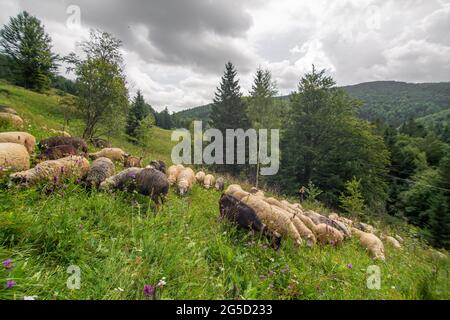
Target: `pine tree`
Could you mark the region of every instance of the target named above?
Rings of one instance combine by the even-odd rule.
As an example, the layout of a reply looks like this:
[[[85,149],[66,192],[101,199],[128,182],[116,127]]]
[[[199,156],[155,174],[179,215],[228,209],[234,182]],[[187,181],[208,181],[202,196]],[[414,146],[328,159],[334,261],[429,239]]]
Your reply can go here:
[[[13,68],[16,74],[16,83],[27,88],[40,91],[50,86],[52,77],[57,65],[58,56],[52,53],[51,38],[45,32],[44,27],[36,17],[29,15],[25,10],[15,17],[11,17],[9,23],[0,30],[0,46],[4,49],[2,50],[13,62]]]
[[[133,139],[137,137],[137,130],[140,125],[141,121],[148,115],[149,111],[146,103],[142,94],[140,90],[138,90],[133,102],[129,110],[127,118],[126,129],[126,134]]]
[[[220,87],[217,88],[210,116],[210,126],[221,131],[224,137],[224,149],[226,145],[226,129],[236,129],[240,128],[246,130],[250,124],[246,113],[246,107],[242,99],[242,94],[240,90],[239,81],[236,77],[237,76],[237,72],[234,66],[230,61],[225,66],[225,72],[221,79]],[[226,166],[222,166],[217,170],[226,170],[231,173],[236,175],[243,169],[248,168],[244,165],[228,165]],[[237,147],[235,142],[234,158],[236,162]],[[226,154],[225,148],[223,154]]]

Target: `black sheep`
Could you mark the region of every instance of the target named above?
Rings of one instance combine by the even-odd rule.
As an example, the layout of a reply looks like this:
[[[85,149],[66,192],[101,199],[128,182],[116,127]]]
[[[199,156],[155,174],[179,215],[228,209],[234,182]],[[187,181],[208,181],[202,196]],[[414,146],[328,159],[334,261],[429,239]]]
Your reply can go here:
[[[83,139],[76,137],[54,136],[56,137],[49,137],[51,138],[41,140],[38,145],[39,149],[44,150],[45,150],[52,147],[63,145],[71,145],[78,150],[83,151],[81,152],[87,153],[88,149],[87,144]]]
[[[163,203],[164,199],[168,192],[169,188],[169,183],[165,174],[158,170],[154,168],[150,167],[141,170],[136,176],[136,190],[140,193],[144,195],[149,195],[155,203],[158,205],[160,201]]]

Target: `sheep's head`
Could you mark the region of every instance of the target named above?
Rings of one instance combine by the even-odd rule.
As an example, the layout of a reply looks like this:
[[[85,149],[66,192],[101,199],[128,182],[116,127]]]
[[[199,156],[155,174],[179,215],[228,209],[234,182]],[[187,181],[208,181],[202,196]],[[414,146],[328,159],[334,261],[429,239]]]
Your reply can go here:
[[[178,187],[180,195],[185,195],[187,193],[189,185],[187,181],[185,180],[181,180],[180,182],[179,180]]]

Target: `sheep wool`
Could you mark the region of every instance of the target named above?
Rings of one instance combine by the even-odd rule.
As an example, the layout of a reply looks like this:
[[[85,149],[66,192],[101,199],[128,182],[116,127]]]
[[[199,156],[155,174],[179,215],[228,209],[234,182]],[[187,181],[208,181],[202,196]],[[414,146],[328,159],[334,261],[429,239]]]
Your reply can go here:
[[[20,116],[10,113],[4,112],[0,112],[0,120],[4,120],[8,122],[15,127],[20,127],[22,126],[24,122],[22,118]]]
[[[92,159],[96,159],[100,157],[104,157],[108,158],[113,161],[124,162],[124,160],[126,156],[126,154],[122,149],[118,148],[105,148],[95,153],[90,153],[89,156]]]
[[[164,199],[168,192],[169,188],[169,183],[167,178],[165,174],[158,170],[154,168],[146,168],[141,170],[137,173],[136,180],[136,190],[141,194],[150,196],[154,203],[157,205],[164,202]]]
[[[382,242],[378,237],[371,233],[369,233],[359,230],[355,228],[352,228],[352,232],[358,236],[360,243],[369,253],[373,259],[385,260],[384,250],[384,246]]]
[[[206,189],[210,189],[209,188],[214,186],[215,182],[215,177],[213,175],[209,174],[207,174],[204,179],[203,184]]]
[[[176,184],[178,176],[180,173],[184,168],[184,166],[180,165],[173,165],[169,167],[166,174],[170,185]]]
[[[219,191],[223,191],[224,187],[224,179],[221,177],[219,177],[216,181],[215,185],[215,189]]]
[[[89,164],[88,160],[80,156],[69,156],[62,159],[45,161],[40,163],[33,168],[28,170],[15,173],[10,176],[14,182],[30,185],[44,181],[52,180],[53,179],[58,181],[62,179],[71,178],[78,178],[83,179],[87,174],[89,170]]]
[[[111,191],[116,189],[121,190],[134,191],[136,186],[136,178],[138,173],[144,169],[135,167],[131,167],[124,170],[104,180],[100,185],[99,189],[103,191]]]
[[[184,195],[185,194],[192,189],[192,187],[195,182],[195,176],[194,172],[191,168],[187,167],[182,170],[179,174],[177,178],[177,184],[180,195]]]
[[[75,155],[77,154],[77,150],[71,145],[59,145],[61,146],[50,147],[40,154],[38,158],[41,160],[54,160],[62,158],[71,155]]]
[[[318,241],[322,244],[328,244],[337,245],[343,242],[344,236],[341,232],[333,227],[323,223],[321,223],[314,227],[314,232],[316,236]]]
[[[124,163],[124,167],[142,167],[142,157],[138,157],[129,155],[125,155]]]
[[[205,172],[201,171],[198,171],[195,176],[197,182],[199,183],[203,183],[205,176],[206,175]]]
[[[262,198],[265,198],[265,195],[263,191],[256,188],[257,187],[252,187],[249,192],[254,195]]]
[[[19,171],[26,170],[30,168],[30,156],[27,150],[23,145],[15,143],[0,143],[0,167],[5,168],[10,168],[13,172]],[[3,172],[0,170],[0,174]]]
[[[39,149],[44,150],[50,147],[53,147],[61,145],[71,145],[76,148],[76,149],[85,153],[87,153],[88,149],[87,144],[83,139],[76,137],[72,137],[57,136],[53,137],[49,137],[51,138],[41,140],[39,144]]]
[[[29,154],[32,154],[34,150],[36,142],[36,140],[34,136],[26,132],[1,132],[0,135],[0,143],[7,142],[12,143],[16,143],[21,144],[25,146]]]
[[[231,196],[237,191],[243,191],[242,187],[240,185],[236,184],[231,184],[231,186],[230,184],[226,190],[225,189],[225,194],[231,195]]]
[[[152,160],[149,165],[157,170],[161,171],[162,173],[166,174],[166,165],[164,161],[160,160]]]
[[[391,236],[386,236],[382,235],[381,238],[383,240],[388,244],[397,249],[401,249],[402,247],[399,241],[393,237]]]
[[[15,109],[5,106],[0,106],[0,112],[3,113],[7,113],[11,114],[18,115],[17,111]]]
[[[93,162],[88,173],[86,180],[86,186],[91,187],[98,188],[101,183],[105,180],[110,177],[114,174],[115,168],[114,163],[108,158],[104,157],[100,157]]]

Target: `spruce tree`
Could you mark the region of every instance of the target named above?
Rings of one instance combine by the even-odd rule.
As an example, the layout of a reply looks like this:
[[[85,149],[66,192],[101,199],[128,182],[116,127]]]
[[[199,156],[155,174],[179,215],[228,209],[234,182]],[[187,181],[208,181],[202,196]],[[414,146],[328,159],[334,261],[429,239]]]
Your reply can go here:
[[[129,110],[127,118],[126,129],[126,134],[132,138],[137,138],[137,130],[139,126],[141,121],[147,116],[149,111],[148,107],[140,90],[138,90],[133,102]]]
[[[12,66],[15,74],[16,83],[30,89],[40,91],[50,86],[52,77],[57,66],[56,61],[58,60],[58,56],[52,53],[51,39],[45,31],[41,21],[27,12],[23,11],[15,17],[11,17],[9,23],[3,26],[2,30],[0,30],[0,47],[2,47],[2,52],[6,54],[13,62]]]

